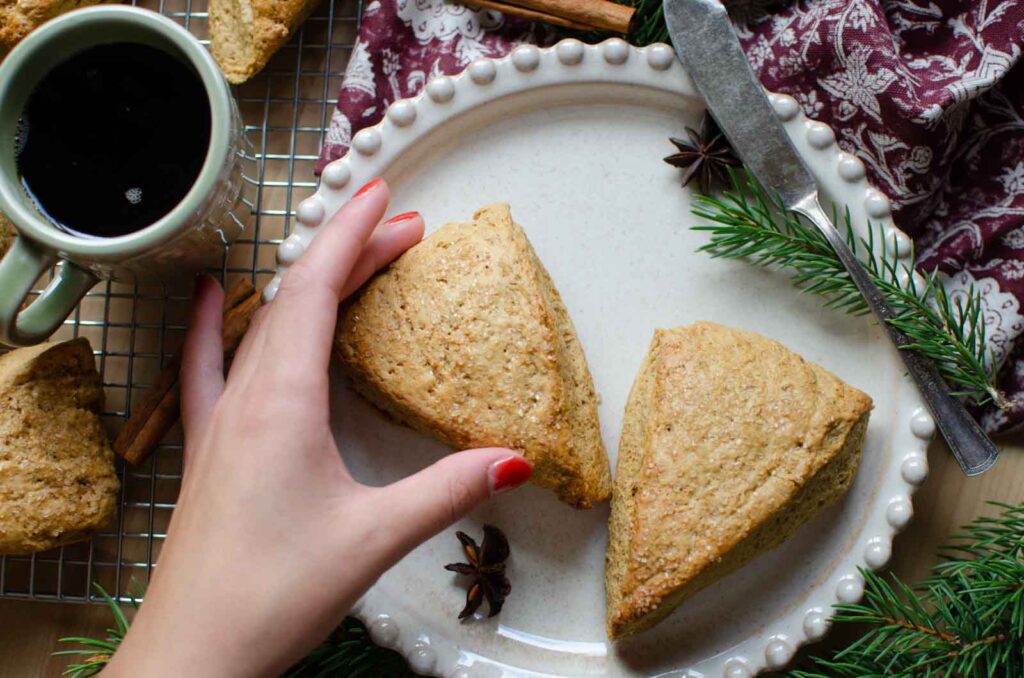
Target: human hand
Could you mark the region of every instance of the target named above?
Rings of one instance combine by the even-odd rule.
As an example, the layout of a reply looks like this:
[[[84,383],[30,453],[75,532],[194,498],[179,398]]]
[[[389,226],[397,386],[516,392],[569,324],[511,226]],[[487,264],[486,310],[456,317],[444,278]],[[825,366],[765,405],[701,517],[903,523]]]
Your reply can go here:
[[[532,469],[522,457],[506,449],[481,449],[451,455],[418,473],[381,489],[360,485],[347,472],[330,429],[328,369],[339,301],[422,237],[424,223],[417,213],[402,214],[378,226],[388,204],[389,188],[377,179],[366,186],[335,214],[283,279],[275,300],[258,313],[224,381],[221,344],[222,290],[211,277],[198,279],[181,369],[185,462],[180,495],[143,605],[104,676],[189,677],[276,676],[320,642],[372,583],[411,549],[455,521],[491,495],[525,483]]]

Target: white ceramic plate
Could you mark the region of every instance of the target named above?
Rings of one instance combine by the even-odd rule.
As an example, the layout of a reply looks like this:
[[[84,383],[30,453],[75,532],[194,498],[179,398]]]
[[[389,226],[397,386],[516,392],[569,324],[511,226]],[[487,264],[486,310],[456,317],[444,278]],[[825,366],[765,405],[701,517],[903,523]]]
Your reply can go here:
[[[356,608],[378,642],[402,651],[417,671],[447,678],[625,676],[744,676],[786,664],[800,644],[826,634],[832,604],[859,600],[864,588],[857,566],[880,567],[889,559],[892,535],[911,518],[911,488],[927,474],[925,446],[934,429],[892,348],[871,321],[823,309],[819,299],[797,293],[784,275],[694,252],[708,236],[692,230],[691,193],[680,188],[680,172],[660,160],[673,150],[667,139],[698,125],[704,105],[667,45],[636,49],[614,39],[593,47],[567,40],[546,51],[525,45],[504,59],[475,61],[458,77],[433,79],[421,96],[392,104],[383,123],[356,134],[350,156],[326,167],[318,194],[299,205],[296,231],[280,248],[281,271],[299,256],[321,222],[370,177],[385,175],[394,192],[393,212],[420,209],[430,229],[448,221],[468,219],[478,206],[507,200],[563,295],[584,346],[601,400],[602,433],[614,463],[625,399],[654,329],[707,319],[759,332],[780,341],[871,395],[875,402],[862,465],[849,496],[806,525],[786,543],[693,597],[657,628],[614,646],[605,641],[603,582],[607,505],[577,513],[534,486],[503,496],[457,526],[479,537],[482,522],[498,524],[510,536],[512,593],[499,617],[458,623],[465,585],[441,567],[462,557],[452,529],[424,544],[379,581]],[[343,453],[355,476],[372,485],[391,482],[439,459],[448,450],[388,421],[336,379],[334,424]],[[826,201],[846,206],[859,227],[871,220],[909,252],[909,240],[891,225],[887,200],[866,184],[862,162],[838,150],[831,128],[803,117],[792,97],[774,96],[773,103],[797,147],[814,172]]]

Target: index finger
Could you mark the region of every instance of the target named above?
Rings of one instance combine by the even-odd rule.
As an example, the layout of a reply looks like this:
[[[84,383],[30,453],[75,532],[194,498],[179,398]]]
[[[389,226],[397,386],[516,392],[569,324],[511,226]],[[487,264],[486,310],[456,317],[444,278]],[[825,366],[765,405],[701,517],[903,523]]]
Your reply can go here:
[[[305,252],[285,273],[266,319],[266,349],[273,355],[296,355],[325,380],[341,294],[345,283],[365,244],[382,218],[388,205],[389,191],[387,184],[379,177],[363,187],[323,225]],[[269,361],[272,365],[291,361]],[[294,376],[294,362],[288,371]]]

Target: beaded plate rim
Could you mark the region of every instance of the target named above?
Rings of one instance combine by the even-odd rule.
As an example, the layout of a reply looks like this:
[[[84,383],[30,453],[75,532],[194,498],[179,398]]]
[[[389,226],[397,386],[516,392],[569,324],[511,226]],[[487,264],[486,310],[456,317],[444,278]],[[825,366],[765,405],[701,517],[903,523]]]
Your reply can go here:
[[[593,46],[569,38],[547,48],[523,44],[501,59],[476,58],[458,75],[433,77],[418,96],[393,102],[380,122],[353,135],[350,153],[324,167],[318,192],[298,205],[295,231],[278,246],[278,272],[264,290],[265,298],[272,301],[285,270],[300,257],[320,225],[365,182],[381,174],[419,138],[451,117],[506,96],[553,84],[601,83],[637,84],[700,100],[699,95],[668,44],[634,47],[615,37]],[[863,597],[865,582],[857,567],[878,570],[890,560],[894,535],[907,525],[913,514],[911,495],[928,475],[927,446],[935,431],[934,421],[912,389],[908,409],[912,414],[908,425],[892,433],[892,455],[879,486],[879,494],[858,537],[827,581],[819,584],[802,607],[787,613],[781,621],[720,654],[664,675],[742,678],[787,665],[800,646],[821,639],[828,632],[830,609],[835,603],[854,603]],[[889,199],[867,181],[863,161],[837,147],[835,133],[829,125],[806,117],[794,97],[770,93],[771,103],[802,157],[812,166],[829,166],[848,191],[859,191],[859,207],[904,259],[912,254],[911,239],[892,223]],[[482,678],[493,673],[459,661],[460,649],[435,646],[422,634],[401,632],[400,622],[363,599],[352,611],[367,624],[373,640],[402,654],[417,672],[452,678]],[[538,675],[503,667],[501,676]]]

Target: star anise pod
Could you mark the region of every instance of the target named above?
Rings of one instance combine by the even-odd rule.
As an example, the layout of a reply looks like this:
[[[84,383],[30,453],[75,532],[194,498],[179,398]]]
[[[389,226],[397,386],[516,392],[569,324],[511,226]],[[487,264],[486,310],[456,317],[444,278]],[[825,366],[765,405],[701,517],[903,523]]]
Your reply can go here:
[[[459,613],[459,619],[463,620],[473,615],[486,598],[488,604],[490,617],[497,615],[501,610],[506,597],[511,590],[511,585],[505,574],[505,561],[510,553],[508,542],[502,531],[492,525],[483,525],[484,536],[480,545],[464,532],[458,531],[456,535],[463,547],[468,563],[454,563],[446,565],[444,569],[473,578],[467,593],[465,608]]]
[[[727,167],[737,167],[741,164],[729,145],[727,140],[711,116],[705,113],[699,132],[686,126],[688,139],[669,138],[679,151],[664,158],[665,162],[685,170],[681,184],[686,187],[696,176],[701,193],[708,193],[714,181],[724,181],[728,179]]]

